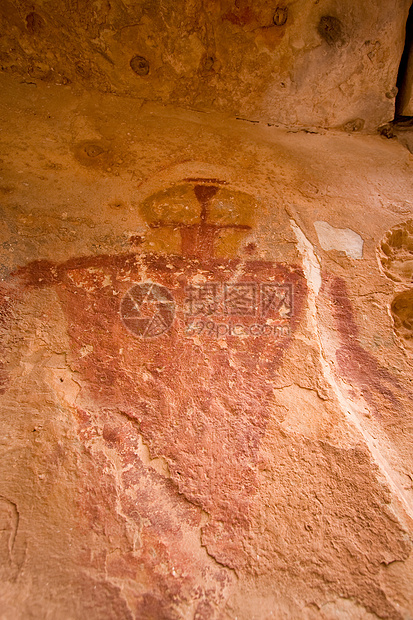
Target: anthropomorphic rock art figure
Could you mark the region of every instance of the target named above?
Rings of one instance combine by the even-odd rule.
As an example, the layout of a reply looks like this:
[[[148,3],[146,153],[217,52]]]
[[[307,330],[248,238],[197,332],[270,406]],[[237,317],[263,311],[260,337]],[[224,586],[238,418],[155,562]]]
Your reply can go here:
[[[215,179],[186,180],[145,200],[141,208],[155,239],[158,229],[179,251],[168,253],[147,252],[74,258],[58,265],[39,260],[22,268],[13,276],[14,287],[52,287],[56,290],[65,313],[71,345],[68,362],[82,388],[77,403],[81,436],[89,440],[100,420],[105,445],[117,452],[128,472],[122,477],[121,507],[130,520],[136,512],[140,519],[153,519],[153,500],[135,488],[142,487],[142,465],[135,451],[139,436],[149,448],[150,456],[164,459],[163,473],[179,492],[178,503],[184,498],[210,515],[203,524],[202,540],[216,560],[231,568],[241,568],[249,559],[243,540],[249,528],[249,507],[256,491],[256,474],[260,444],[272,406],[272,379],[298,324],[306,290],[300,266],[236,257],[236,245],[252,230],[256,206],[251,196],[232,189]],[[126,436],[118,416],[130,420],[132,432]],[[152,525],[161,541],[166,537],[159,522]],[[213,582],[227,579],[219,568]],[[168,486],[168,500],[160,499],[159,506],[172,502]],[[161,483],[151,481],[146,487],[154,489]],[[89,514],[92,507],[84,505],[83,512]],[[169,533],[169,546],[177,544]],[[131,498],[132,489],[136,495],[136,505]],[[185,510],[175,506],[169,512]]]
[[[323,429],[341,425],[344,438],[349,433],[341,409],[328,392],[311,339],[307,287],[298,252],[296,263],[264,260],[251,253],[257,208],[255,198],[216,179],[186,179],[143,200],[140,210],[148,225],[148,237],[135,252],[73,258],[61,263],[35,261],[17,270],[5,285],[5,298],[12,308],[29,291],[44,294],[52,288],[65,317],[68,344],[65,360],[80,391],[66,409],[76,424],[77,457],[79,461],[79,527],[85,542],[79,562],[110,583],[119,595],[119,607],[126,618],[221,618],[234,576],[268,575],[281,589],[285,575],[305,587],[310,601],[314,591],[337,592],[392,618],[393,609],[381,591],[371,594],[383,558],[404,559],[408,551],[400,527],[385,506],[386,496],[366,450],[323,437]],[[356,324],[347,319],[345,288],[330,289],[323,293],[334,301],[332,319],[346,319],[338,336],[365,362],[358,344]],[[396,388],[378,366],[366,364],[368,385],[390,401]],[[341,531],[345,525],[347,535],[326,549],[322,569],[316,563],[326,530]],[[347,545],[370,550],[370,533],[375,535],[374,553],[364,553],[362,558]],[[355,500],[364,519],[360,523],[351,516]],[[378,512],[370,509],[376,501],[382,506]]]

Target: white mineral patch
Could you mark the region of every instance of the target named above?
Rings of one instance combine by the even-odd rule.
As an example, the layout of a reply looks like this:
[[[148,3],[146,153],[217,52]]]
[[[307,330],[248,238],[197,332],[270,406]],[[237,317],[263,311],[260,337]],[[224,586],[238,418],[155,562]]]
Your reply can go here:
[[[320,245],[325,251],[334,250],[345,252],[348,257],[355,259],[361,259],[363,255],[363,240],[361,236],[349,228],[336,228],[324,221],[316,221],[314,224],[318,237]]]

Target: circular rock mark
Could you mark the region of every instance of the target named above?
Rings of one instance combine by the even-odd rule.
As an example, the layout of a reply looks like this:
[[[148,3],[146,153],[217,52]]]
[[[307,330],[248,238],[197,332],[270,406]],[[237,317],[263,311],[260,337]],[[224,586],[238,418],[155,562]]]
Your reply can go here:
[[[277,7],[274,14],[273,19],[274,24],[277,26],[282,26],[286,23],[288,16],[288,8],[286,7]]]
[[[337,18],[332,16],[322,16],[320,20],[318,25],[317,30],[320,36],[331,46],[338,46],[343,45],[344,41],[344,36],[343,29],[341,21]]]
[[[398,89],[395,85],[391,90],[386,92],[385,94],[386,98],[390,99],[394,99],[397,95],[398,93]]]
[[[144,76],[148,75],[149,71],[149,62],[144,57],[137,55],[136,55],[130,60],[130,65],[132,69],[136,74],[140,76]]]
[[[203,69],[208,72],[213,70],[215,61],[215,58],[212,56],[206,56],[203,62]]]
[[[343,130],[349,133],[352,133],[362,131],[364,127],[365,123],[364,119],[358,118],[357,118],[350,121],[349,121],[343,125]]]
[[[387,124],[380,126],[378,129],[379,134],[387,138],[387,139],[391,139],[396,137],[392,123],[387,123]]]
[[[74,156],[82,165],[101,170],[110,167],[113,161],[113,154],[110,148],[110,144],[107,142],[95,140],[86,140],[74,145]]]
[[[172,324],[175,313],[175,303],[171,292],[166,288],[158,284],[148,282],[133,286],[126,294],[121,301],[120,306],[120,316],[126,328],[137,337],[144,338],[151,338],[159,336],[168,331]]]
[[[94,158],[97,157],[103,153],[104,153],[104,149],[99,145],[91,143],[89,143],[84,146],[84,151],[88,157]]]
[[[123,201],[120,199],[116,199],[109,203],[109,206],[114,209],[123,209],[127,208],[127,206],[124,201]]]
[[[413,347],[413,289],[410,289],[396,295],[391,305],[391,311],[394,323],[395,331],[403,340],[408,341],[409,346]]]
[[[408,221],[398,224],[386,233],[379,247],[380,259],[385,275],[394,281],[409,284],[413,283],[413,219]]]

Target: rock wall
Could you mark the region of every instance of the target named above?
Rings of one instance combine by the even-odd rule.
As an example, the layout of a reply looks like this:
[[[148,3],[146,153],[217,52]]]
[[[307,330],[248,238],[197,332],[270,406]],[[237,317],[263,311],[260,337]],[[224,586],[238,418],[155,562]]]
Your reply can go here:
[[[142,101],[156,101],[201,111],[221,111],[233,116],[285,125],[334,127],[343,126],[353,131],[372,130],[393,119],[398,69],[404,46],[406,21],[411,0],[371,0],[367,2],[323,0],[285,1],[273,4],[260,0],[218,0],[159,2],[88,1],[3,0],[0,7],[0,68],[29,83],[72,84],[81,89],[131,96]]]
[[[396,112],[397,116],[413,116],[413,9],[411,7],[406,25],[406,39],[405,46],[401,60],[398,81],[398,95],[396,101]]]
[[[396,142],[381,137],[319,131],[290,131],[209,114],[146,104],[108,94],[76,93],[55,85],[3,76],[1,129],[4,146],[1,161],[1,413],[3,429],[0,466],[1,616],[6,620],[87,618],[130,619],[407,619],[412,617],[412,352],[413,203],[411,197],[412,155]]]

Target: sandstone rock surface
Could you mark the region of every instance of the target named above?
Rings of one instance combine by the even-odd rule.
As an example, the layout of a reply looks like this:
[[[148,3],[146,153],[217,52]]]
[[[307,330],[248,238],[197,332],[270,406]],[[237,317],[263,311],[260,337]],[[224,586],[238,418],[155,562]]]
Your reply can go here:
[[[71,83],[77,88],[134,97],[143,101],[161,102],[201,111],[219,111],[248,119],[297,126],[344,127],[349,131],[371,130],[393,119],[398,69],[403,50],[406,22],[411,0],[327,1],[303,0],[297,3],[290,0],[272,4],[262,0],[206,0],[199,2],[192,0],[122,2],[118,0],[78,1],[3,0],[0,7],[0,66],[2,70],[29,83],[61,84],[64,89]]]
[[[109,94],[78,93],[38,79],[37,86],[2,76],[1,235],[1,395],[0,528],[1,554],[0,617],[5,620],[88,618],[93,619],[335,619],[412,618],[413,605],[411,540],[413,531],[412,320],[412,155],[395,141],[378,136],[292,131],[211,114],[135,102]],[[334,248],[322,241],[322,231],[344,231]],[[33,31],[49,22],[46,15],[30,21]]]

